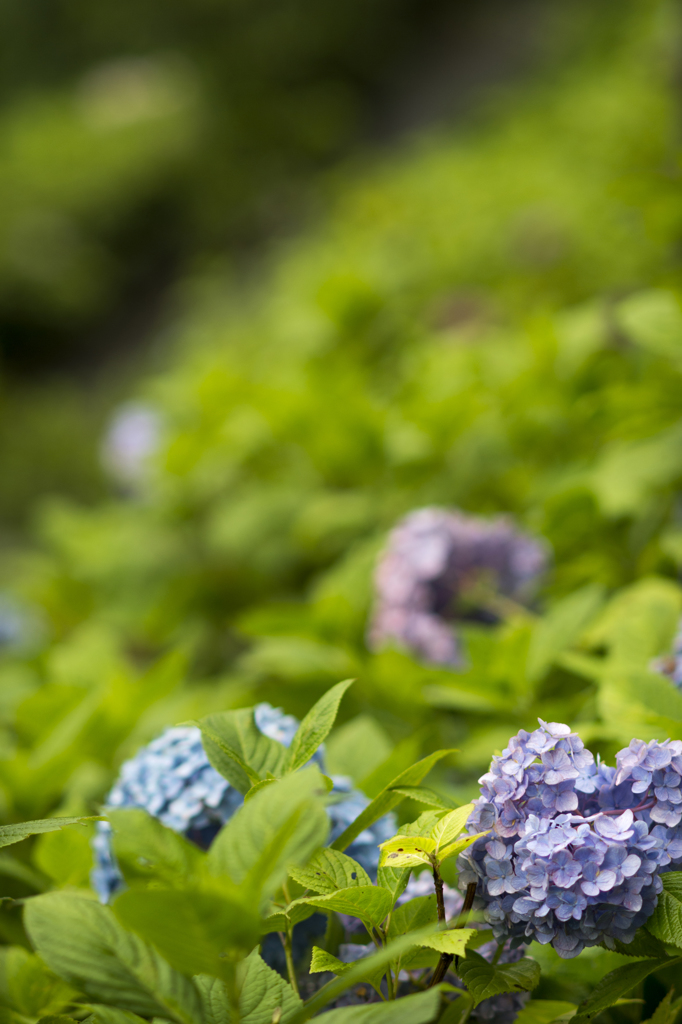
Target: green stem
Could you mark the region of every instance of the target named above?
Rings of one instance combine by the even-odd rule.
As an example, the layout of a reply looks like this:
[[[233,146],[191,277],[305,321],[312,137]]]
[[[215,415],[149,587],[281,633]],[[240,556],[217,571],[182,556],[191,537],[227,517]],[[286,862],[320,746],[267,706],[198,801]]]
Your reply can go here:
[[[285,933],[279,933],[284,948],[288,975],[291,986],[297,996],[299,995],[299,991],[296,976],[292,951],[291,936],[288,931]]]
[[[501,955],[504,948],[504,942],[499,943],[491,962],[495,966],[499,961]]]

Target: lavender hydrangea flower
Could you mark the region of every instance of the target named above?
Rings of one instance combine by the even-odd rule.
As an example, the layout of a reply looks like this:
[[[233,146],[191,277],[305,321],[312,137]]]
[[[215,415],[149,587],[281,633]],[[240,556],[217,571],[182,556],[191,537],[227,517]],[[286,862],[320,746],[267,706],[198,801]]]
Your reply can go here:
[[[222,826],[243,803],[243,796],[210,765],[202,744],[200,730],[195,727],[177,727],[167,729],[122,766],[119,776],[105,801],[106,806],[114,808],[141,808],[203,849],[207,849]],[[111,828],[108,822],[99,822],[93,842],[95,866],[91,874],[91,881],[102,902],[107,902],[124,883],[112,849]],[[330,842],[334,841],[370,802],[365,795],[352,787],[351,780],[343,776],[335,776],[328,812],[331,822]],[[393,814],[387,814],[357,837],[347,851],[371,874],[376,874],[379,857],[379,845],[395,834],[396,824]],[[300,723],[295,718],[263,702],[254,709],[254,721],[263,734],[289,747]],[[324,771],[323,748],[312,756]]]
[[[451,623],[461,611],[460,603],[468,598],[477,617],[490,620],[495,618],[478,591],[482,589],[517,600],[526,600],[547,563],[547,552],[544,545],[516,530],[507,518],[485,519],[439,508],[425,508],[409,513],[391,532],[387,546],[375,573],[376,602],[368,637],[369,647],[376,650],[390,642],[397,642],[429,663],[461,668],[463,655]]]
[[[618,753],[616,769],[600,764],[568,726],[540,721],[540,727],[531,734],[522,729],[479,781],[482,789],[467,826],[472,833],[491,828],[491,832],[459,857],[460,884],[477,883],[477,900],[499,941],[550,943],[564,959],[577,956],[585,947],[618,939],[627,943],[653,912],[662,886],[660,874],[682,858],[682,789],[682,741],[634,741]]]
[[[682,620],[680,620],[677,632],[673,641],[672,652],[668,655],[653,660],[650,667],[655,671],[668,677],[678,689],[682,690]]]
[[[159,412],[150,405],[137,402],[124,404],[116,410],[105,435],[101,450],[101,459],[104,467],[116,482],[128,489],[136,490],[146,477],[149,460],[159,448],[161,436],[161,418]]]

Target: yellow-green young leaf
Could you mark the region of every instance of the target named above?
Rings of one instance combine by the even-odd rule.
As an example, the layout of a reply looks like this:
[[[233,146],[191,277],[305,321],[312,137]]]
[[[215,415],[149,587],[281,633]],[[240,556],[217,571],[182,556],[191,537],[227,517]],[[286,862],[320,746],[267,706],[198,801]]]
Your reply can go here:
[[[377,886],[357,886],[332,893],[303,899],[294,902],[295,904],[302,903],[327,911],[333,911],[355,917],[368,922],[373,926],[380,925],[390,911],[393,903],[390,893],[386,890]]]
[[[372,886],[372,881],[362,866],[352,858],[336,850],[324,848],[316,853],[306,866],[300,867],[291,867],[288,872],[293,879],[306,888],[318,893],[329,893],[354,886]]]
[[[330,732],[336,718],[341,700],[346,691],[355,680],[351,679],[342,682],[334,686],[321,697],[305,717],[301,723],[291,743],[287,767],[289,771],[294,771],[306,764]]]
[[[431,855],[435,849],[435,841],[428,837],[397,836],[392,839],[380,845],[381,854],[380,859],[380,866],[388,866],[396,868],[431,864]]]
[[[453,856],[458,854],[469,847],[478,839],[488,834],[489,830],[465,837],[449,845],[440,851],[438,856],[441,862]]]
[[[452,811],[441,818],[435,826],[431,834],[431,838],[435,841],[436,847],[436,852],[444,848],[455,839],[457,838],[464,829],[467,821],[474,808],[473,803],[469,803]]]
[[[420,941],[419,945],[436,950],[441,953],[451,954],[455,956],[463,956],[465,952],[468,943],[476,933],[476,929],[460,928],[462,929],[452,929],[435,933],[434,935]]]
[[[358,835],[385,814],[400,803],[405,797],[398,791],[401,787],[419,785],[437,762],[453,751],[447,749],[437,751],[413,765],[401,773],[373,799],[355,820],[331,845],[335,849],[344,851]]]
[[[405,889],[409,880],[411,872],[411,868],[396,868],[385,866],[379,866],[377,874],[377,885],[389,891],[394,902],[395,902]]]

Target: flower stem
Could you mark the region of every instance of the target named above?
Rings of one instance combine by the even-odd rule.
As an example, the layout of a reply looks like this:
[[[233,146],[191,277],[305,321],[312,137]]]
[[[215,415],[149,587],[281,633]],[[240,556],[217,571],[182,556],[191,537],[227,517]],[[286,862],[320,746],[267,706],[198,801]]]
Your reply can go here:
[[[298,997],[299,991],[296,976],[293,958],[292,949],[291,936],[288,931],[285,933],[279,933],[284,948],[287,967],[288,978],[292,988]]]
[[[462,908],[454,928],[464,928],[472,907],[476,891],[476,883],[469,883]],[[442,981],[454,959],[454,955],[442,953],[428,987],[433,987]],[[443,884],[437,869],[434,869],[434,882],[436,881],[436,872],[440,881],[441,899],[442,901],[442,888]],[[444,909],[443,911],[443,921],[445,918]],[[438,888],[436,890],[438,899]]]

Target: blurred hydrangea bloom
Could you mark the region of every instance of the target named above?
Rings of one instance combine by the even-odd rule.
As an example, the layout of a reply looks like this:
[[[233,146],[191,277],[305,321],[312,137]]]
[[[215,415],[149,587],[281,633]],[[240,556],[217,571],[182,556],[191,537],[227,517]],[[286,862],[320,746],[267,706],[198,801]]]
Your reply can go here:
[[[106,806],[113,808],[140,808],[206,850],[222,826],[243,803],[243,796],[210,765],[202,744],[198,727],[176,727],[167,729],[122,766],[117,780],[105,801]],[[123,882],[111,845],[111,825],[99,821],[93,843],[96,864],[91,876],[92,883],[102,902],[107,902]],[[353,788],[348,777],[333,777],[334,787],[328,811],[331,822],[330,843],[339,836],[369,802],[366,796]],[[359,835],[346,852],[375,875],[379,857],[378,845],[391,837],[396,829],[394,815],[388,814]],[[267,736],[289,746],[298,728],[298,720],[263,702],[255,707],[254,716],[257,727]],[[324,771],[323,752],[321,748],[312,756]]]
[[[496,618],[494,604],[500,597],[523,601],[529,597],[537,580],[547,566],[547,550],[542,543],[519,532],[506,517],[500,517],[490,520],[433,507],[416,510],[405,517],[392,531],[375,573],[376,602],[368,637],[369,646],[375,650],[394,640],[429,663],[458,667],[463,664],[462,652],[451,624],[453,619],[467,612],[490,622]]]
[[[114,480],[123,487],[134,490],[142,483],[147,473],[147,463],[158,449],[160,443],[161,427],[161,419],[158,411],[151,406],[141,403],[126,403],[117,409],[108,427],[102,445],[101,456],[104,467]]]
[[[678,630],[673,642],[673,646],[671,654],[656,659],[652,662],[651,667],[655,671],[667,676],[674,684],[677,688],[682,690],[682,619],[678,625]]]
[[[477,898],[498,940],[511,939],[515,945],[533,940],[551,944],[564,959],[577,956],[585,947],[618,939],[627,944],[653,911],[662,888],[660,874],[682,858],[682,790],[682,742],[634,741],[617,755],[616,769],[599,763],[567,725],[540,722],[540,727],[532,733],[521,730],[481,779],[481,793],[467,825],[471,833],[493,828],[458,859],[461,886],[477,882]]]

